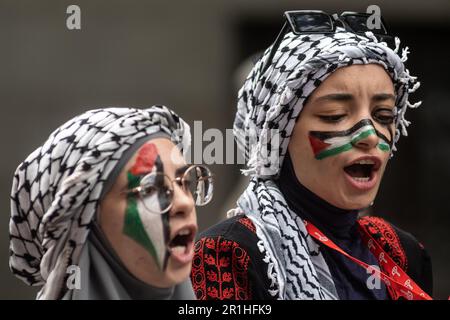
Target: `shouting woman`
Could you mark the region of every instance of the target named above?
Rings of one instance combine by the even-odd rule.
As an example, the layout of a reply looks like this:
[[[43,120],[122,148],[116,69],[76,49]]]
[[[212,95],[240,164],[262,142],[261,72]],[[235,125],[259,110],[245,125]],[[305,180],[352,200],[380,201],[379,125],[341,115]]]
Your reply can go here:
[[[287,21],[278,38],[255,65],[239,93],[238,108],[234,124],[236,140],[248,159],[246,173],[253,177],[237,203],[238,207],[230,211],[228,219],[203,232],[196,245],[191,278],[198,299],[430,299],[432,289],[431,262],[422,245],[410,234],[377,217],[361,215],[374,201],[387,165],[401,134],[406,135],[409,123],[404,117],[407,109],[419,106],[408,101],[408,95],[420,85],[405,67],[407,48],[399,55],[399,40],[389,37],[383,22],[378,30],[368,31],[367,15],[350,13],[332,16],[320,11],[291,11],[285,13]]]
[[[38,299],[195,299],[189,279],[194,240],[197,230],[196,205],[204,205],[210,201],[212,194],[211,174],[205,166],[188,166],[181,153],[189,148],[190,142],[189,126],[173,112],[164,106],[155,106],[148,109],[114,108],[89,111],[69,121],[52,133],[47,141],[30,155],[16,170],[12,190],[10,230],[10,266],[13,273],[28,284],[42,287],[38,294]]]

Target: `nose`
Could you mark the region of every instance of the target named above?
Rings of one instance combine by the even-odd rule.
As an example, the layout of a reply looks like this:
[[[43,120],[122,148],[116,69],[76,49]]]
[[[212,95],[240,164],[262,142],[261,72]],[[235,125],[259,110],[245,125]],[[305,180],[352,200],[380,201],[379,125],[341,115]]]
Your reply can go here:
[[[190,214],[193,210],[195,205],[194,200],[192,196],[188,190],[185,191],[178,183],[174,183],[174,192],[173,196],[172,207],[170,211],[171,216],[175,216],[180,215],[186,216]]]
[[[371,127],[371,128],[352,137],[352,145],[356,148],[367,150],[374,148],[378,145],[379,141],[379,139],[378,135],[377,135],[374,127]]]

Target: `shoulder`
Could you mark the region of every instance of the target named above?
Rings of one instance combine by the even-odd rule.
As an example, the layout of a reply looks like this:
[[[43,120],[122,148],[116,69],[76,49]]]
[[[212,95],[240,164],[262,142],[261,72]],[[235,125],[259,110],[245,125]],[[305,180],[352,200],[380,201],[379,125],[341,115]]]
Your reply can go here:
[[[220,222],[212,226],[201,233],[197,242],[196,249],[200,249],[201,246],[211,249],[217,250],[224,254],[236,253],[237,250],[247,256],[254,258],[258,258],[261,254],[258,248],[257,244],[259,240],[256,234],[256,230],[254,225],[250,219],[244,215],[238,215]],[[228,247],[232,248],[229,253]]]
[[[201,233],[195,245],[195,250],[191,275],[194,290],[198,299],[231,299],[235,300],[264,299],[258,289],[266,286],[266,279],[263,275],[267,274],[262,255],[259,251],[257,245],[258,239],[254,225],[246,216],[240,215],[223,221],[213,226]]]
[[[382,247],[401,268],[425,291],[431,295],[432,293],[432,270],[431,259],[425,247],[419,242],[415,236],[410,233],[403,230],[384,219],[379,217],[368,216],[360,219],[360,223]]]
[[[238,215],[231,218],[226,219],[214,225],[202,232],[199,236],[200,239],[207,238],[212,238],[219,237],[234,241],[241,242],[245,242],[246,244],[256,242],[258,239],[256,235],[256,230],[254,225],[248,217],[244,215]]]

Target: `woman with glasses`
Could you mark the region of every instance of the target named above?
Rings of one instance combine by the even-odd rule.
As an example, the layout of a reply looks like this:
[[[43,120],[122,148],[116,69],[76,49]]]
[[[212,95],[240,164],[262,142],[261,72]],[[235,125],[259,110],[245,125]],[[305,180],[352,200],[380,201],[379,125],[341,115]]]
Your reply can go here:
[[[191,268],[194,238],[197,232],[196,205],[206,205],[212,198],[212,180],[210,170],[203,166],[187,165],[181,153],[190,147],[190,126],[165,106],[154,106],[148,109],[115,108],[91,110],[69,121],[53,132],[45,143],[28,156],[15,172],[11,197],[10,244],[11,253],[10,266],[13,273],[28,284],[42,287],[38,294],[39,299],[195,299],[188,276]]]
[[[396,48],[389,48],[390,38],[381,19],[379,29],[369,29],[368,16],[348,12],[337,16],[318,11],[294,11],[285,13],[287,20],[278,38],[254,66],[240,91],[234,131],[238,145],[246,155],[248,169],[243,171],[251,177],[248,187],[237,201],[237,207],[229,212],[229,218],[202,233],[196,246],[191,279],[198,299],[430,299],[432,288],[431,261],[423,246],[410,234],[377,217],[360,215],[374,202],[384,172],[401,134],[406,135],[409,122],[405,118],[406,109],[419,106],[408,101],[408,96],[420,85],[405,67],[407,48],[399,56],[399,39],[395,41]]]

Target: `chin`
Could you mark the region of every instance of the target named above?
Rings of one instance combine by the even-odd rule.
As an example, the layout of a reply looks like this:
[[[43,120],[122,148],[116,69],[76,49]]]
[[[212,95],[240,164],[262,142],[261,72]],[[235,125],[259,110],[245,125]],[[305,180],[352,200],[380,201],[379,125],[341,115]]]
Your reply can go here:
[[[335,206],[342,209],[351,210],[357,210],[364,209],[368,207],[372,204],[376,197],[379,188],[379,184],[370,189],[372,190],[365,190],[367,191],[356,190],[349,188],[345,185],[341,186],[341,192],[337,194],[330,194],[331,198],[334,196],[335,203],[330,203]]]
[[[172,266],[170,262],[165,272],[165,276],[168,282],[173,286],[181,283],[189,278],[191,270],[191,264],[187,264],[183,266],[178,266],[176,267]]]
[[[375,198],[375,196],[369,195],[360,195],[362,196],[358,196],[348,197],[342,201],[342,205],[337,207],[339,207],[343,209],[353,210],[357,210],[364,209],[370,206],[373,202]]]

